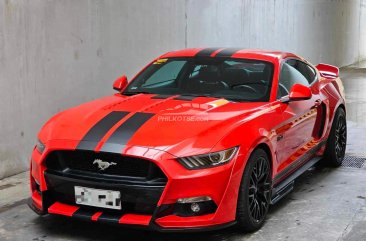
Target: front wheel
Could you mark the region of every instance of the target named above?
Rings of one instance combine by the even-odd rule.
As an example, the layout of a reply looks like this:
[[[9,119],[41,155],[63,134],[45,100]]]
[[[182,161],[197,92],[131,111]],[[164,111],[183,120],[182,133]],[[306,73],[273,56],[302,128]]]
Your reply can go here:
[[[341,165],[345,155],[346,146],[347,138],[347,129],[346,116],[345,112],[342,108],[338,108],[334,118],[330,133],[328,139],[324,156],[324,160],[328,165],[332,166],[337,167]]]
[[[271,184],[271,171],[269,159],[266,152],[262,149],[256,149],[250,157],[245,168],[240,187],[238,200],[236,217],[238,226],[242,231],[252,232],[261,228],[264,223],[268,210],[270,202]]]

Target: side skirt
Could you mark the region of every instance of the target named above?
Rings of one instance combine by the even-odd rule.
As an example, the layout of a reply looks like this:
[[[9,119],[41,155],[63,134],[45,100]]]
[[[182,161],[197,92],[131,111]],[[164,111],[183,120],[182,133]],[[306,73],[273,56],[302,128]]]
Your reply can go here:
[[[276,203],[280,200],[286,195],[293,190],[294,182],[296,178],[297,178],[322,159],[322,157],[318,156],[314,157],[308,161],[302,166],[282,181],[274,186],[272,190],[271,204],[275,204]]]

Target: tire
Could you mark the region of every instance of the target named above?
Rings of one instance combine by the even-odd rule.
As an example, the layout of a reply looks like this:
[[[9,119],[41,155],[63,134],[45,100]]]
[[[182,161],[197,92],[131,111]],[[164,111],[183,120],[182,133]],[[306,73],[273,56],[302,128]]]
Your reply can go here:
[[[330,132],[327,142],[325,151],[324,156],[324,163],[329,166],[335,167],[339,167],[341,165],[344,158],[345,154],[347,139],[347,131],[346,114],[343,108],[338,108],[336,113],[334,119]]]
[[[244,171],[239,191],[236,216],[237,226],[240,231],[251,232],[258,230],[263,226],[268,210],[270,202],[271,184],[271,173],[270,162],[267,153],[262,149],[258,148],[251,154]],[[260,177],[255,180],[255,176]]]

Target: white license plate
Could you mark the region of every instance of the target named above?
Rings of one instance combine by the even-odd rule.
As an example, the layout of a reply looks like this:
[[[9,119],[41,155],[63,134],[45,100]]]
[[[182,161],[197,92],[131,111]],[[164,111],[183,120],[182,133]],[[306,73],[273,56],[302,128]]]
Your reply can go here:
[[[76,204],[79,204],[91,206],[98,207],[121,210],[121,196],[119,191],[104,190],[98,189],[76,186],[74,187],[75,193],[75,198]]]

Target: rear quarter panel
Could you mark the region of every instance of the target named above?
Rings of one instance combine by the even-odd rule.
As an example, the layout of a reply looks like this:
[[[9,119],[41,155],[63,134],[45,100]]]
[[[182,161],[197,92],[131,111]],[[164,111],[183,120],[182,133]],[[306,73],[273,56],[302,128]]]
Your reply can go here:
[[[332,125],[334,120],[335,114],[337,110],[340,106],[346,111],[345,104],[345,96],[343,83],[339,77],[335,78],[328,78],[320,77],[319,83],[319,87],[321,94],[323,94],[327,99],[328,104],[329,102],[327,117],[327,124],[326,131],[324,135],[325,138],[328,138],[330,131]]]

